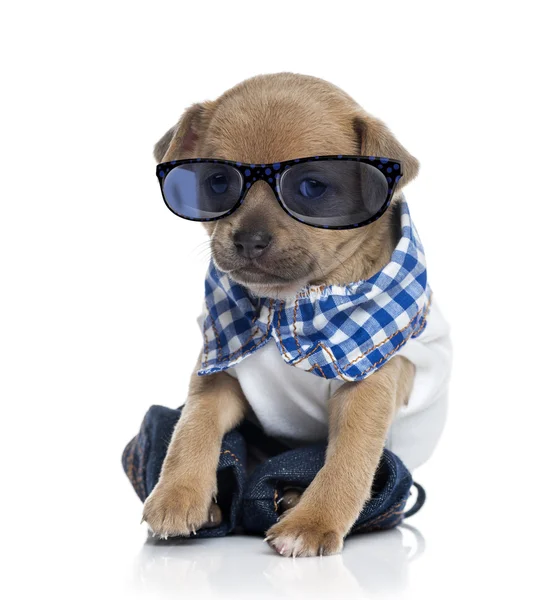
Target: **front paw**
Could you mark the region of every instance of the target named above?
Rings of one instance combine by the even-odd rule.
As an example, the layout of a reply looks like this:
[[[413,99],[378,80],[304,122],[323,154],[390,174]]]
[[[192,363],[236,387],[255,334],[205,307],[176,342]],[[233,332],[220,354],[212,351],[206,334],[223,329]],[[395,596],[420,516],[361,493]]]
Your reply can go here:
[[[285,513],[279,522],[272,526],[266,533],[266,539],[269,545],[280,554],[284,556],[320,556],[340,553],[343,546],[343,534],[338,528],[333,526],[301,506],[298,506]]]
[[[165,539],[169,536],[187,536],[191,533],[195,535],[197,530],[207,525],[215,525],[216,510],[212,510],[212,497],[215,493],[215,488],[210,484],[193,483],[188,485],[176,484],[168,484],[160,481],[145,502],[143,514],[143,518],[148,524],[153,533]]]

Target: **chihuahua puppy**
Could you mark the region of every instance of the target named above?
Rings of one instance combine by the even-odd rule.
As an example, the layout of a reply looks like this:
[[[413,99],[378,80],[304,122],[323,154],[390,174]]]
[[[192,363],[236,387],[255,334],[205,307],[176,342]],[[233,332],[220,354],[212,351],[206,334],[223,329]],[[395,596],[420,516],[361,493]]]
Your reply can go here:
[[[341,230],[320,229],[295,221],[276,201],[272,188],[261,180],[252,185],[241,207],[226,218],[203,224],[211,239],[212,259],[218,268],[257,297],[280,299],[291,297],[304,286],[345,285],[370,278],[387,264],[398,241],[399,225],[394,213],[404,187],[418,173],[418,161],[399,143],[384,124],[364,111],[352,98],[334,85],[313,77],[287,73],[253,77],[230,89],[216,100],[192,105],[154,147],[157,162],[202,157],[265,164],[318,155],[353,155],[389,157],[400,162],[403,174],[396,187],[391,207],[377,220],[363,227]],[[339,553],[345,537],[371,493],[373,480],[393,419],[406,404],[414,384],[415,364],[398,354],[363,380],[343,382],[334,392],[326,405],[328,447],[324,466],[307,489],[267,533],[268,544],[283,556],[311,556]],[[154,533],[163,536],[191,535],[207,523],[216,495],[216,473],[222,436],[241,422],[251,409],[240,378],[225,371],[199,376],[200,360],[191,379],[187,401],[173,435],[158,483],[144,505],[144,518]]]

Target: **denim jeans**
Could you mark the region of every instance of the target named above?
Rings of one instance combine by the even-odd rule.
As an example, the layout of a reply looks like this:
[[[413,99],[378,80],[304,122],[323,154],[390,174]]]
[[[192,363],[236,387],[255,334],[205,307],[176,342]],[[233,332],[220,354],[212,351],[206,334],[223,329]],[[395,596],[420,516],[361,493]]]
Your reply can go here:
[[[220,537],[239,529],[249,533],[262,534],[279,519],[279,504],[284,489],[292,487],[304,489],[308,486],[324,464],[326,444],[322,443],[291,449],[279,441],[269,437],[254,423],[246,420],[223,437],[217,472],[218,497],[217,502],[222,512],[222,522],[218,527],[198,529],[197,537]],[[413,483],[411,475],[400,459],[385,448],[375,476],[371,495],[351,529],[350,534],[393,528],[420,509],[425,499],[424,490],[417,484],[418,495],[414,507],[406,512],[405,507]],[[180,416],[180,410],[159,406],[152,406],[145,416],[139,433],[127,444],[122,457],[123,467],[138,496],[144,501],[156,485],[174,428]],[[247,470],[247,459],[255,453],[269,457],[251,470]]]

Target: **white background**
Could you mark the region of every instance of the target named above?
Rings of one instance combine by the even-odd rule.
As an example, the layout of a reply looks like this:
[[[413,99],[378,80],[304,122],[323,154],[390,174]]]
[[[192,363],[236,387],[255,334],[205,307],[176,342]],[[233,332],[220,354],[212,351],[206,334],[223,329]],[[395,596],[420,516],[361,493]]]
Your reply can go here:
[[[161,2],[5,2],[1,17],[1,213],[0,220],[2,463],[3,597],[115,598],[136,597],[370,597],[379,593],[412,598],[557,597],[557,312],[558,165],[557,18],[555,2]],[[384,120],[422,164],[420,176],[407,190],[408,202],[427,251],[432,286],[453,329],[455,364],[448,426],[434,458],[415,475],[428,491],[428,503],[406,529],[347,541],[343,555],[321,559],[283,559],[255,538],[194,541],[179,546],[148,543],[140,523],[141,506],[120,467],[120,453],[151,404],[180,405],[201,340],[196,324],[207,257],[202,228],[174,217],[164,206],[156,182],[152,145],[192,102],[213,98],[250,75],[288,70],[323,77],[343,88],[374,115]]]

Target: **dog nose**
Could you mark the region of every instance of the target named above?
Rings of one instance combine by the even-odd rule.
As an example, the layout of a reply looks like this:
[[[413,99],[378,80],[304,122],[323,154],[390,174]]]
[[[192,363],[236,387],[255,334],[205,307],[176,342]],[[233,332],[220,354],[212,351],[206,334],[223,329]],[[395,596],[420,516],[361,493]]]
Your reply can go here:
[[[269,233],[264,231],[250,231],[242,230],[237,232],[233,236],[233,241],[238,253],[242,256],[249,258],[255,258],[261,256],[269,246],[273,236]]]

